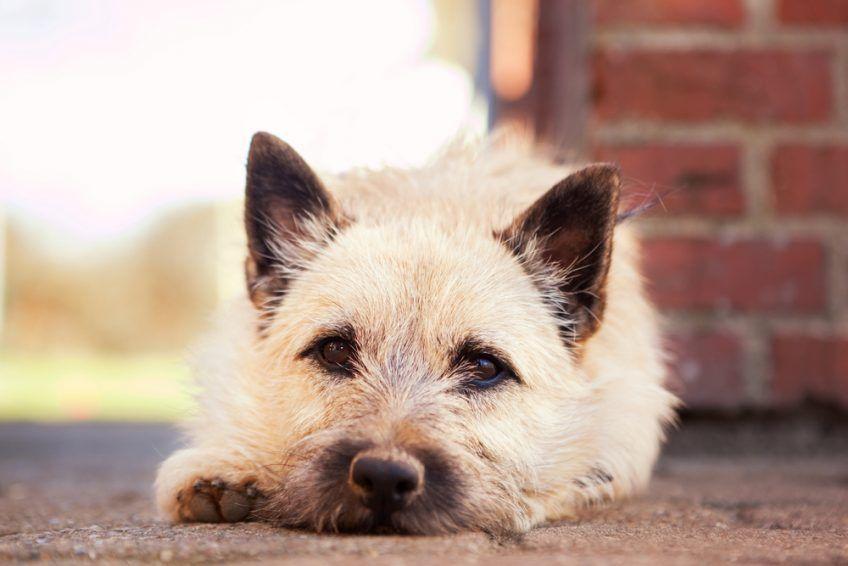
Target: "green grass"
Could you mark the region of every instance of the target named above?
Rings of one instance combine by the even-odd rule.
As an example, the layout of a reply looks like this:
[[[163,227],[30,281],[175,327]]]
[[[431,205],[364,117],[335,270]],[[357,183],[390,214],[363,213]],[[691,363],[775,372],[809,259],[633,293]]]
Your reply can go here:
[[[120,357],[116,356],[35,356],[0,354],[0,421],[20,420],[37,421],[98,420],[147,421],[173,420],[186,414],[191,406],[188,371],[181,359],[175,356]]]

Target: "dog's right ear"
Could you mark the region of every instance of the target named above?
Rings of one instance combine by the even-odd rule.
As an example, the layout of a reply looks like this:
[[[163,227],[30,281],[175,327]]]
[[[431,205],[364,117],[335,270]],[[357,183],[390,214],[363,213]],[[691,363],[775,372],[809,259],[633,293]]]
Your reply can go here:
[[[275,136],[259,131],[252,137],[247,166],[245,217],[248,246],[246,266],[247,287],[251,300],[257,308],[264,309],[274,306],[285,291],[289,276],[299,268],[294,252],[310,241],[332,234],[340,226],[343,217],[337,204],[314,172],[290,146]]]

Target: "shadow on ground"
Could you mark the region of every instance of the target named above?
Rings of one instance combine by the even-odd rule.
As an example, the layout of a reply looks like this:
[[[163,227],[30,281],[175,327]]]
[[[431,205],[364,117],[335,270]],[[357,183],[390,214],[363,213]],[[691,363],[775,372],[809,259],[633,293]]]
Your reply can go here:
[[[167,525],[156,519],[151,500],[151,485],[157,463],[176,447],[177,435],[165,425],[90,424],[65,425],[0,424],[0,561],[12,560],[209,562],[270,560],[304,563],[476,563],[527,563],[531,561],[628,563],[799,562],[848,563],[848,427],[807,418],[788,420],[747,420],[743,422],[688,421],[673,436],[649,492],[632,501],[587,511],[580,520],[544,526],[515,541],[494,541],[479,533],[444,537],[350,536],[319,535],[280,529],[257,523],[237,525]]]

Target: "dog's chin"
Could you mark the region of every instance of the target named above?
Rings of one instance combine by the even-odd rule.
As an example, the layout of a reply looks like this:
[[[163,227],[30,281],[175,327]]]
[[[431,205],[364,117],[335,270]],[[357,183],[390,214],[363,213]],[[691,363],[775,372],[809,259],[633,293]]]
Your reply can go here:
[[[397,535],[409,535],[432,534],[432,532],[418,532],[410,530],[404,521],[402,512],[397,512],[388,516],[383,514],[379,515],[367,511],[359,521],[353,523],[345,524],[339,526],[339,532],[353,534]]]
[[[446,525],[444,521],[428,519],[416,516],[411,512],[396,512],[389,516],[379,516],[369,511],[361,511],[353,513],[342,513],[338,518],[319,518],[305,522],[293,523],[280,518],[274,522],[281,526],[297,528],[320,533],[361,534],[380,535],[429,535],[450,534],[464,529],[457,525]]]
[[[449,534],[473,529],[448,510],[443,509],[441,513],[433,513],[424,505],[413,505],[406,509],[387,514],[383,513],[375,513],[358,502],[348,499],[344,502],[328,500],[318,503],[312,501],[312,512],[308,514],[303,513],[305,508],[291,498],[284,502],[279,500],[271,502],[258,517],[280,527],[292,528],[320,533],[367,534],[382,535],[436,535]]]

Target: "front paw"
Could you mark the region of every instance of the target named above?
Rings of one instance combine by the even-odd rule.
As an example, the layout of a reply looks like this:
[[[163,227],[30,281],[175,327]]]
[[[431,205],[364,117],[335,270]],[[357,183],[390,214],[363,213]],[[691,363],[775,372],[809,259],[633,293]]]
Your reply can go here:
[[[230,484],[218,478],[209,480],[205,479],[198,479],[190,486],[181,490],[177,495],[177,508],[180,520],[187,522],[237,522],[252,519],[264,503],[265,499],[253,483],[243,483],[239,485]]]
[[[231,522],[249,519],[260,509],[265,500],[261,492],[266,489],[255,466],[245,466],[244,458],[223,453],[190,448],[179,450],[171,455],[159,468],[155,485],[157,506],[162,516],[173,522]]]

